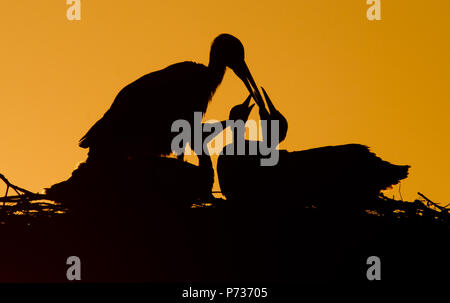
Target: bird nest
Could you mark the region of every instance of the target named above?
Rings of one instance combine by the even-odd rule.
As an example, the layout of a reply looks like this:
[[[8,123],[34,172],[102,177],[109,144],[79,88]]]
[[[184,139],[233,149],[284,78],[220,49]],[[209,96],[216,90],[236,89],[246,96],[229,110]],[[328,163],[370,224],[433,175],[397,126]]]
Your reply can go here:
[[[2,180],[6,187],[5,194],[0,200],[0,224],[4,224],[16,221],[25,221],[28,225],[32,221],[44,218],[49,218],[56,215],[60,215],[66,213],[67,209],[59,203],[47,199],[46,195],[34,193],[10,183],[8,179],[4,175],[0,174],[0,180]]]
[[[7,178],[0,174],[0,178],[6,186],[6,191],[3,197],[0,198],[0,224],[16,222],[23,222],[29,225],[34,222],[44,219],[63,215],[68,212],[68,208],[61,203],[52,200],[45,194],[34,193],[10,183]],[[396,200],[381,194],[375,202],[367,206],[364,210],[365,215],[380,217],[399,222],[420,220],[421,222],[436,223],[448,227],[450,226],[449,205],[442,206],[432,201],[419,191],[417,200],[411,201]],[[196,209],[200,208],[205,209],[216,208],[220,208],[228,204],[224,199],[216,198],[215,200],[206,202],[196,202],[191,204],[191,208]],[[317,208],[317,205],[312,204],[304,207],[307,208]]]

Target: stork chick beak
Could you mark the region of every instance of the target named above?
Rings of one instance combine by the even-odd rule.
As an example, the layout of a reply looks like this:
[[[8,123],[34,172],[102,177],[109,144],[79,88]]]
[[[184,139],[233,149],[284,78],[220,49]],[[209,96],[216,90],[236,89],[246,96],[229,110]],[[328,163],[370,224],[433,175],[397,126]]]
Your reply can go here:
[[[272,115],[276,113],[277,111],[275,107],[272,102],[267,93],[263,87],[260,88],[262,89],[265,99],[265,100],[268,106],[270,114]]]
[[[248,107],[248,114],[250,114],[252,110],[255,105],[256,104],[252,104],[252,105]]]
[[[250,94],[243,103],[244,106],[247,107],[249,106],[251,98],[252,98],[252,95]]]
[[[232,66],[232,68],[235,73],[241,80],[244,84],[255,101],[258,105],[263,102],[262,99],[261,95],[257,86],[245,61],[242,61],[239,65],[233,68]]]
[[[251,115],[250,114],[252,110],[255,105],[256,104],[253,104],[249,106],[251,98],[252,98],[252,95],[249,95],[243,103],[242,105],[246,108],[247,112],[247,115]]]

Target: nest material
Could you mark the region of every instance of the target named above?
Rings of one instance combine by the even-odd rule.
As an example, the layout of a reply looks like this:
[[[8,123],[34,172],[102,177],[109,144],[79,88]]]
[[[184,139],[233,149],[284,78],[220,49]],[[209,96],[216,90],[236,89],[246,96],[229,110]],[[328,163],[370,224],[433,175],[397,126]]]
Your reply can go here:
[[[12,184],[4,175],[0,174],[0,179],[5,183],[6,188],[4,197],[0,198],[0,224],[4,224],[7,222],[17,220],[24,220],[28,223],[32,220],[44,217],[48,218],[56,215],[64,214],[67,210],[59,203],[50,200],[43,194],[34,193]],[[16,194],[9,195],[10,192],[14,192]]]
[[[68,209],[61,203],[52,200],[45,194],[40,194],[34,193],[13,184],[0,173],[0,179],[6,184],[6,191],[4,197],[0,198],[0,221],[2,225],[11,220],[17,220],[21,219],[27,221],[43,218],[48,218],[57,215],[62,215],[66,213]],[[364,209],[365,213],[369,215],[391,218],[393,220],[404,220],[425,219],[430,222],[439,223],[448,226],[450,225],[448,205],[444,207],[432,201],[423,194],[419,192],[419,198],[414,201],[402,201],[389,198],[381,194],[377,201]],[[205,203],[196,202],[191,204],[191,208],[219,208],[229,204],[222,199],[218,199]],[[9,195],[12,191],[16,195]]]

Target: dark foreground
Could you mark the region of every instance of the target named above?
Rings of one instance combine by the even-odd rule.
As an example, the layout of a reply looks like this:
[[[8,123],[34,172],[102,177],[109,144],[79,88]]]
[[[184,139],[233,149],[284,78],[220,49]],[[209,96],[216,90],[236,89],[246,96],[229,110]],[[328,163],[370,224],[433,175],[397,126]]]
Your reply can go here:
[[[114,208],[97,215],[66,214],[35,222],[30,226],[23,226],[23,222],[10,222],[1,226],[0,282],[66,282],[66,259],[70,256],[79,256],[82,263],[82,281],[87,282],[271,282],[366,280],[366,261],[369,256],[378,256],[382,261],[382,280],[399,280],[426,281],[443,279],[449,271],[448,227],[421,220],[394,220],[384,217],[369,215],[346,217],[323,213],[316,209],[290,210],[275,206],[261,210],[227,207],[187,209],[183,211],[162,207],[140,207],[130,205],[126,208]]]
[[[297,196],[259,197],[256,201],[250,197],[226,201],[218,199],[206,207],[191,208],[191,202],[203,195],[202,172],[190,164],[169,159],[153,162],[127,162],[122,165],[82,166],[74,172],[69,180],[53,186],[47,193],[49,200],[60,201],[67,210],[65,214],[21,216],[13,215],[5,216],[6,207],[1,208],[0,240],[0,282],[67,282],[66,272],[69,267],[65,262],[70,255],[81,259],[81,278],[83,282],[250,282],[256,283],[328,281],[366,281],[367,259],[372,255],[381,259],[381,279],[387,281],[445,281],[450,269],[450,262],[448,212],[442,212],[439,221],[435,213],[424,207],[420,208],[414,203],[399,203],[408,206],[398,213],[397,202],[379,198],[374,201],[357,201],[359,197],[350,197],[353,203],[346,203],[346,197],[336,197],[336,201],[323,201],[322,205],[335,205],[330,208],[301,202]],[[354,209],[344,205],[364,205],[365,209]]]

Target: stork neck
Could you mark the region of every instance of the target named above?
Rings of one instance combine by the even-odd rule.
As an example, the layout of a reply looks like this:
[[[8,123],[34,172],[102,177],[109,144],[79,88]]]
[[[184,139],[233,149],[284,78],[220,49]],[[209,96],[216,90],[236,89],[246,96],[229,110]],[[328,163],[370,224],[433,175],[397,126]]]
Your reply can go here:
[[[231,143],[233,147],[234,153],[235,156],[237,153],[237,149],[240,144],[246,144],[245,135],[245,130],[244,132],[239,129],[240,128],[234,127],[230,127],[232,141]]]
[[[221,64],[216,61],[211,59],[208,66],[208,69],[211,74],[212,78],[211,77],[212,83],[211,81],[212,88],[212,92],[214,92],[218,86],[219,86],[223,79],[225,73],[226,67],[224,64]]]

